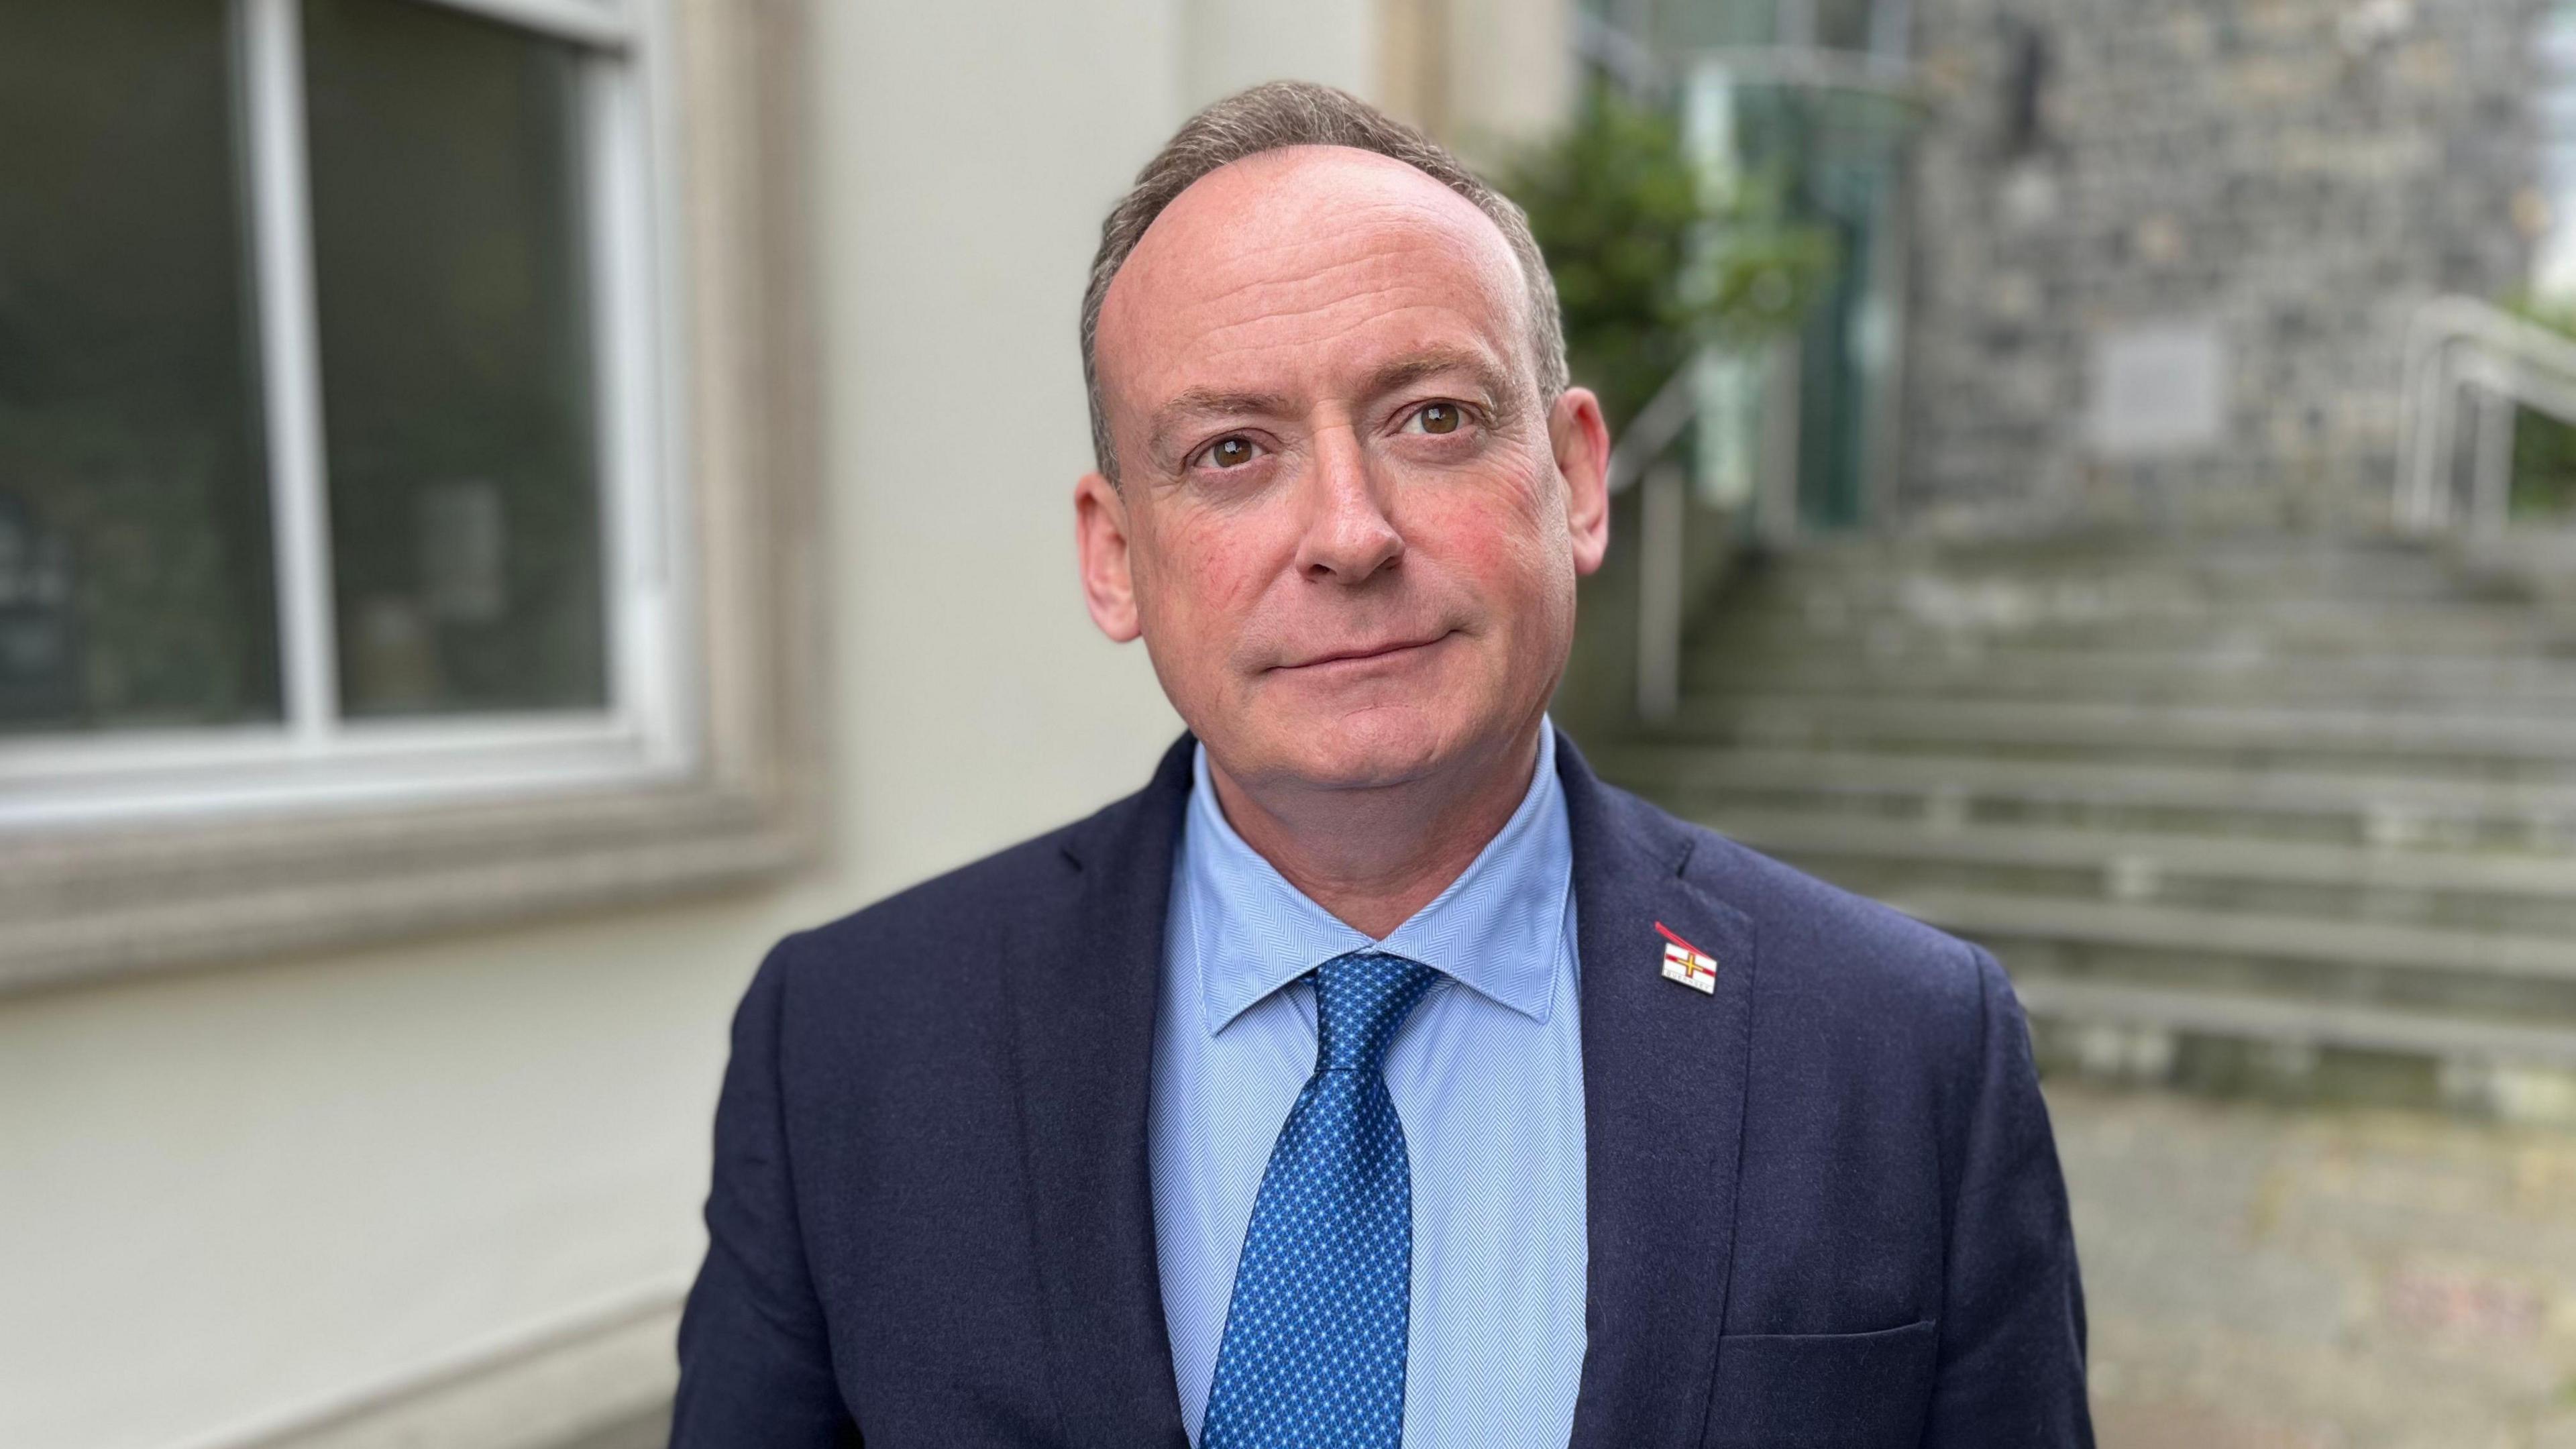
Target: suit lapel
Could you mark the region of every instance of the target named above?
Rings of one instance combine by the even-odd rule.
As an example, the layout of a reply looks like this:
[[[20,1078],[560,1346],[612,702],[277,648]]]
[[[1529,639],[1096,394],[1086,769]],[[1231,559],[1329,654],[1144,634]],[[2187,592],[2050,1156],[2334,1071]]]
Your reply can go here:
[[[1051,1379],[1071,1446],[1185,1446],[1154,1250],[1147,1133],[1152,1037],[1174,852],[1189,787],[1192,739],[1186,735],[1169,751],[1146,790],[1097,814],[1069,835],[1066,853],[1080,870],[1078,906],[1069,939],[1028,943],[1021,966],[1010,973],[1027,1175],[1047,1317]]]
[[[1694,838],[1670,818],[1597,781],[1569,741],[1559,736],[1560,774],[1566,788],[1577,907],[1587,1184],[1587,1344],[1574,1420],[1572,1449],[1652,1449],[1702,1443],[1728,1286],[1749,1057],[1753,930],[1748,918],[1681,877]],[[1713,995],[1662,977],[1660,923],[1719,962]]]
[[[1572,1449],[1648,1449],[1699,1444],[1705,1427],[1728,1281],[1748,1064],[1753,935],[1750,920],[1681,877],[1693,838],[1669,818],[1596,781],[1570,740],[1558,736],[1558,762],[1567,797],[1578,913],[1587,1172],[1587,1343],[1571,1440]],[[1024,1139],[1054,1388],[1071,1445],[1185,1447],[1155,1259],[1146,1129],[1153,1026],[1173,860],[1189,786],[1190,737],[1182,737],[1144,791],[1084,822],[1065,848],[1082,872],[1072,940],[1028,943],[1023,968],[1010,974]],[[1720,962],[1713,996],[1662,978],[1658,921]]]

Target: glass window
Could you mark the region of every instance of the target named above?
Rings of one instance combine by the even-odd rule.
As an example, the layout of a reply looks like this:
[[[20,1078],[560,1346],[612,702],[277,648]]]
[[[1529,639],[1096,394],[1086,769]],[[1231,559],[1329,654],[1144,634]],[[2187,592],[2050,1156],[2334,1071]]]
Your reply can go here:
[[[2553,5],[2537,22],[2530,60],[2534,74],[2531,108],[2534,122],[2536,161],[2545,224],[2534,252],[2532,288],[2539,301],[2561,307],[2576,305],[2576,5]]]
[[[667,776],[687,767],[690,636],[673,621],[673,521],[662,514],[654,145],[651,8],[474,0],[0,0],[0,829],[141,814],[552,788]]]
[[[1884,5],[1884,0],[1815,0],[1815,44],[1831,49],[1862,52],[1874,50],[1879,17],[1877,13]]]
[[[409,0],[304,0],[310,178],[341,707],[350,716],[604,706],[607,694],[582,195],[580,53],[567,44]]]
[[[699,295],[741,296],[792,226],[803,68],[770,53],[774,21],[721,3],[700,19],[721,63],[691,70],[717,104],[675,112],[674,7],[657,0],[0,0],[0,990],[615,900],[689,881],[737,881],[805,856],[811,824],[780,788],[811,748],[808,693],[765,664],[704,669],[703,653],[777,635],[792,608],[760,572],[811,508],[807,477],[746,440],[805,426],[802,407],[755,398],[742,371],[670,356],[661,309],[684,276]],[[696,386],[758,425],[699,434],[705,477],[676,471]],[[729,358],[801,344],[755,307],[712,318]],[[672,165],[682,144],[742,159],[750,185],[684,189]],[[671,245],[683,214],[746,242],[684,255]]]
[[[0,7],[0,348],[0,732],[63,732],[275,721],[282,709],[270,519],[247,254],[232,45],[223,0],[10,0]]]
[[[1817,47],[1903,59],[1909,44],[1910,0],[1593,0],[1594,7],[1612,26],[1639,31],[1656,49],[1673,52],[1699,49],[1770,46]]]

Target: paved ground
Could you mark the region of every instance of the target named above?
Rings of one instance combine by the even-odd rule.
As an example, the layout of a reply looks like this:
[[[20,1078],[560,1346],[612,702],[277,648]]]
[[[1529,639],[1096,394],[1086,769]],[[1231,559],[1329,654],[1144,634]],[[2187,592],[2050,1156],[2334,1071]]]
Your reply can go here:
[[[2382,1111],[2298,1109],[2052,1082],[2048,1094],[2072,1197],[2090,1304],[2093,1396],[2101,1449],[2576,1449],[2576,1134]],[[667,1431],[659,1414],[563,1449],[658,1449]]]
[[[2049,1092],[2089,1291],[2095,1414],[2104,1449],[2576,1449],[2576,1134],[2388,1112],[2303,1110],[2052,1083]]]

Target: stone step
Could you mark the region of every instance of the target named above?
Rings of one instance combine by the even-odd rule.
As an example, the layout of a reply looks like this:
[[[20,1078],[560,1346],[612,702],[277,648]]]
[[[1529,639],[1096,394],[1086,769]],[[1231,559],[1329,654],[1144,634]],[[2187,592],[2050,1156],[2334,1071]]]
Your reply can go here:
[[[2576,660],[2576,636],[2551,617],[2519,610],[2496,616],[2421,611],[2379,612],[2326,610],[2278,617],[2217,609],[2184,613],[2081,616],[2039,613],[1938,617],[1870,610],[1764,610],[1731,599],[1720,607],[1723,638],[1761,638],[1773,647],[1862,646],[1882,654],[1930,653],[1967,647],[2189,648],[2284,657],[2368,658],[2393,651],[2498,658]]]
[[[1596,749],[1595,764],[1615,782],[1684,812],[1754,809],[1829,812],[1864,820],[1930,821],[1949,827],[1970,824],[2057,826],[2352,844],[2557,852],[2576,847],[2576,788],[2435,779],[2406,774],[2030,760],[1846,750],[1713,749],[1669,743]]]
[[[1695,817],[1723,833],[1867,895],[1888,898],[1926,890],[1981,889],[2017,895],[2165,905],[2576,939],[2576,849],[2556,854],[2397,848],[2043,826],[1949,826],[1795,811],[1719,810]]]
[[[1840,628],[1884,619],[1944,629],[2017,629],[2040,623],[2119,625],[2128,622],[2186,622],[2292,628],[2351,623],[2385,627],[2389,623],[2511,632],[2544,626],[2541,618],[2523,601],[2477,597],[2433,587],[2401,595],[2362,594],[2342,589],[2297,590],[2254,595],[2182,579],[2116,578],[2041,582],[2001,578],[1974,581],[1902,575],[1830,581],[1799,577],[1747,580],[1729,596],[1727,612],[1738,619]]]
[[[1868,748],[1887,751],[2039,759],[2092,759],[2336,770],[2375,769],[2445,778],[2576,785],[2576,722],[2552,717],[2409,713],[2359,709],[2112,704],[2078,701],[1806,699],[1764,697],[1745,700],[1689,699],[1662,735],[1719,746]]]
[[[2024,896],[1977,889],[1926,888],[1884,898],[1891,906],[1997,951],[2021,976],[2222,992],[2576,1026],[2576,940],[2170,906]]]
[[[2532,603],[2529,582],[2473,573],[2419,544],[2285,536],[2149,539],[2103,535],[1965,545],[1928,540],[1835,540],[1746,569],[1690,638],[1680,716],[1628,744],[1592,751],[1604,774],[1758,848],[1993,948],[2013,975],[2046,1060],[2239,1087],[2492,1108],[2555,1091],[2576,1112],[2576,620]]]
[[[2139,582],[2182,582],[2198,588],[2262,594],[2285,590],[2332,591],[2364,598],[2498,593],[2492,572],[2474,572],[2426,546],[2350,547],[2301,543],[2286,548],[2200,543],[2181,548],[2140,546],[2133,539],[2098,548],[2055,548],[2020,541],[1958,547],[1911,541],[1829,539],[1756,558],[1746,577],[1768,583],[1828,582],[1875,588],[1919,579],[1946,584],[2026,583],[2101,586]]]
[[[2032,1017],[2141,1023],[2287,1044],[2336,1045],[2363,1049],[2576,1068],[2576,1027],[2406,1012],[2327,1001],[2014,977],[2014,992]]]
[[[1685,662],[1684,689],[1691,696],[1719,700],[1771,695],[2069,700],[2100,703],[2319,706],[2441,713],[2495,711],[2576,720],[2576,661],[2483,659],[2416,655],[2322,658],[2201,651],[2018,649],[1969,650],[1880,657],[1861,649],[1775,648],[1751,639],[1737,644],[1702,643]]]
[[[1957,542],[1924,539],[1836,538],[1811,540],[1791,552],[1759,558],[1747,577],[1763,583],[1840,583],[1869,589],[1912,578],[1971,587],[1992,583],[2100,585],[2133,580],[2187,585],[2197,590],[2263,596],[2284,592],[2325,592],[2360,598],[2484,596],[2503,592],[2489,579],[2465,571],[2432,547],[2417,541],[2242,536],[2170,541],[2106,535],[2093,538],[2021,539]]]
[[[2501,1021],[2310,999],[2015,976],[2015,990],[2028,1016],[2042,1071],[2293,1099],[2358,1101],[2562,1124],[2576,1111],[2576,1029],[2552,1023]]]

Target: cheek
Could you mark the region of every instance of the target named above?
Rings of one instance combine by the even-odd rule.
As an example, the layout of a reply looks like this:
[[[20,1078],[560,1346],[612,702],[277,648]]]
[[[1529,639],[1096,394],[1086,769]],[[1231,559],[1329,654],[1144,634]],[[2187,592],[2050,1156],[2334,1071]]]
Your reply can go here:
[[[1425,504],[1407,539],[1478,598],[1490,615],[1488,622],[1517,632],[1547,616],[1572,586],[1571,542],[1561,510],[1545,505],[1545,491],[1536,484],[1507,479],[1489,488],[1456,491]]]
[[[1147,547],[1148,565],[1138,571],[1138,604],[1150,630],[1162,633],[1166,643],[1183,644],[1195,651],[1222,653],[1231,647],[1268,584],[1278,575],[1280,550],[1259,518],[1195,511],[1159,522]]]

